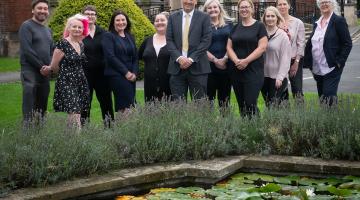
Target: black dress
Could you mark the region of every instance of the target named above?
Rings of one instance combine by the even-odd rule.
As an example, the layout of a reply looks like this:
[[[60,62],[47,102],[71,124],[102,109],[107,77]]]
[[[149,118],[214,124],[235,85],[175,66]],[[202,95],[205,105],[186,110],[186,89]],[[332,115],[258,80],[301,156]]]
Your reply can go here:
[[[89,110],[89,91],[87,81],[83,70],[83,66],[85,62],[85,57],[83,49],[83,45],[81,43],[81,51],[79,55],[76,51],[66,39],[62,39],[57,43],[56,48],[61,50],[65,54],[63,58],[60,63],[59,76],[56,81],[55,85],[54,102],[54,110],[57,112],[75,113],[79,114],[83,111]]]
[[[161,48],[157,56],[155,50],[153,43],[153,36],[152,36],[145,39],[141,46],[139,50],[139,59],[143,59],[145,64],[144,71],[144,86],[145,100],[146,102],[155,100],[161,100],[170,96],[171,94],[169,83],[169,78],[171,77],[167,73],[168,66],[170,57],[170,53],[167,49],[167,45]]]
[[[231,80],[241,113],[244,116],[250,116],[258,112],[257,103],[258,96],[263,84],[264,76],[264,59],[262,55],[260,57],[248,64],[248,66],[243,70],[238,70],[231,60],[230,63]],[[244,59],[249,55],[258,47],[258,43],[260,39],[267,36],[267,32],[265,27],[263,23],[256,21],[255,23],[249,26],[243,26],[241,22],[235,26],[231,32],[229,37],[232,41],[232,46],[235,53],[239,59]]]

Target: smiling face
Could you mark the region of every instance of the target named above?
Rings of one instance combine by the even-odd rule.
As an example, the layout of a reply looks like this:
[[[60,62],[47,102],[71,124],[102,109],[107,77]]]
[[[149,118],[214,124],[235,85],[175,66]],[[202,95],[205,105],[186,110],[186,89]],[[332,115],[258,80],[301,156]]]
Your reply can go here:
[[[279,11],[281,14],[281,15],[285,16],[284,15],[289,13],[290,6],[287,0],[278,0],[277,3],[277,7]]]
[[[83,33],[84,27],[83,28],[83,23],[80,21],[76,19],[73,19],[69,24],[68,31],[70,36],[75,37],[81,37]]]
[[[320,0],[319,3],[319,7],[322,14],[329,14],[333,11],[334,7],[333,3],[331,2],[333,1],[327,0]]]
[[[206,9],[206,11],[212,19],[213,18],[218,18],[220,14],[220,9],[218,4],[214,1],[208,5]]]
[[[265,17],[264,16],[265,21],[265,25],[269,27],[275,27],[277,24],[278,18],[275,13],[276,12],[270,11],[272,10],[267,10],[264,15]]]
[[[125,16],[121,14],[120,14],[116,16],[114,20],[114,24],[115,30],[119,33],[123,33],[127,26],[127,21]]]
[[[168,21],[165,15],[161,14],[160,14],[156,16],[154,24],[155,28],[157,32],[165,32],[166,30]]]
[[[38,2],[40,3],[36,4],[32,10],[33,15],[33,19],[38,22],[41,23],[43,23],[47,18],[49,14],[48,6],[49,5],[43,2]]]
[[[253,9],[251,5],[248,1],[242,1],[239,5],[239,14],[241,18],[248,18],[252,17]]]
[[[88,17],[89,21],[90,26],[91,25],[95,24],[97,19],[97,15],[95,11],[87,10],[83,12],[83,14]]]
[[[197,3],[197,0],[182,0],[183,9],[186,13],[190,13],[193,9],[194,10]]]

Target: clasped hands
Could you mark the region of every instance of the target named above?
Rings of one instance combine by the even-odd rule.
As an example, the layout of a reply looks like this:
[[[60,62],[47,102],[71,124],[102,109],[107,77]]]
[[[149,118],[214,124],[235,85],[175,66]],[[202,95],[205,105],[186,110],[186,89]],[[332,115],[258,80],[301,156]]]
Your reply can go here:
[[[50,66],[45,65],[41,67],[43,68],[40,69],[40,73],[44,76],[46,77],[50,75],[52,71]]]
[[[243,70],[248,66],[249,62],[248,63],[247,59],[236,59],[234,63],[237,68],[237,69],[242,70]]]
[[[193,61],[191,59],[184,56],[180,56],[178,60],[179,65],[180,63],[180,68],[184,70],[188,68],[192,65]]]
[[[135,82],[137,77],[136,77],[135,73],[133,73],[129,71],[128,71],[125,76],[126,79],[132,82]]]

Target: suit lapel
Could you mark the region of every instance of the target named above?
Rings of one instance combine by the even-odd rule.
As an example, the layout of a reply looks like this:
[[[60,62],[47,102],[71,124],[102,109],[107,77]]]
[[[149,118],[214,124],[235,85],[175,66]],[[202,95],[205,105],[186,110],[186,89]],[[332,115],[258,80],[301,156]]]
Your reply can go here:
[[[194,11],[190,24],[189,31],[189,37],[190,39],[190,35],[192,31],[194,28],[193,28],[196,24],[199,17],[198,16],[199,12],[198,14],[199,11],[195,10]]]
[[[183,16],[182,18],[183,14],[182,11],[179,11],[177,16],[175,16],[175,20],[174,33],[175,36],[178,35],[179,35],[179,37],[175,37],[176,39],[178,41],[174,41],[177,42],[175,43],[182,44],[182,24]],[[179,26],[176,24],[180,24],[180,26]],[[176,28],[180,27],[179,28],[179,29]]]
[[[334,20],[335,16],[336,18],[335,13],[333,13],[329,21],[326,32],[324,36],[324,39],[328,37],[327,36],[329,32],[329,31],[333,31],[332,27],[334,23],[335,18]]]

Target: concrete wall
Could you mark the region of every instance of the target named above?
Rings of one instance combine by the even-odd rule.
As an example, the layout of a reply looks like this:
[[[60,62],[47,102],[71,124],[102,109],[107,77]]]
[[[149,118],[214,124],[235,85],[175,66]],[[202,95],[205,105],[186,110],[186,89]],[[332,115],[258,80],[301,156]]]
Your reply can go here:
[[[357,24],[357,17],[356,13],[357,9],[356,8],[356,4],[348,4],[344,6],[344,15],[349,26],[356,26]]]

